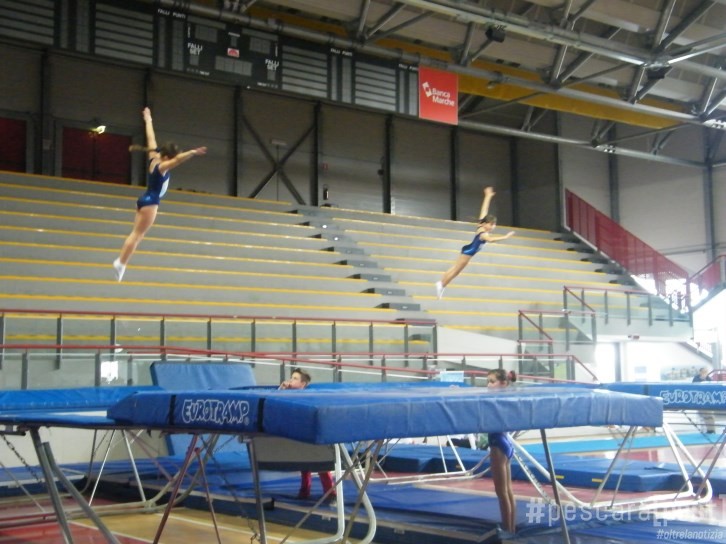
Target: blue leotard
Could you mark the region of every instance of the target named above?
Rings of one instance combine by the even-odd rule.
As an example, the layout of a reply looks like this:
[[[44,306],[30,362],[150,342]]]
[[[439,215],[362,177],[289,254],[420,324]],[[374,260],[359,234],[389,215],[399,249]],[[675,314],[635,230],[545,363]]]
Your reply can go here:
[[[462,247],[461,253],[465,255],[472,256],[476,254],[486,242],[480,239],[481,233],[476,233],[472,242]]]
[[[513,456],[514,447],[508,434],[509,433],[488,433],[488,439],[489,447],[496,447],[506,455],[509,460]]]
[[[137,201],[137,209],[151,205],[159,205],[161,199],[166,193],[170,179],[170,174],[168,170],[163,176],[160,172],[157,164],[154,168],[153,171],[148,174],[147,189],[139,198]]]

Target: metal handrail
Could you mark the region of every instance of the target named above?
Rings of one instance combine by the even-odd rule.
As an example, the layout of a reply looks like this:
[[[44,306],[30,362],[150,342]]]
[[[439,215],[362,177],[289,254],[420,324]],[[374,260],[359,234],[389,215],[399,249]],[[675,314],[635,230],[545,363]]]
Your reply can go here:
[[[340,382],[344,373],[372,375],[377,373],[383,382],[388,379],[415,380],[428,380],[437,378],[442,370],[460,369],[468,382],[472,385],[486,379],[489,369],[516,365],[527,359],[536,360],[542,356],[505,353],[432,353],[403,355],[380,352],[337,353],[333,352],[296,353],[235,352],[168,346],[71,345],[23,344],[0,344],[0,349],[5,350],[9,357],[19,357],[21,364],[21,380],[20,389],[27,389],[30,385],[29,375],[33,357],[53,358],[61,346],[70,360],[85,356],[93,362],[94,386],[104,386],[101,365],[107,362],[132,364],[152,360],[182,358],[186,360],[207,360],[242,361],[254,364],[273,364],[279,367],[280,380],[284,379],[290,367],[299,366],[311,369],[328,369],[331,374],[331,381]],[[547,359],[565,364],[581,364],[572,354],[549,354]],[[413,368],[409,365],[395,365],[396,360],[409,363],[413,360],[422,361],[422,368]],[[479,370],[471,367],[473,363],[489,361],[493,364]],[[126,385],[141,385],[131,380],[126,380]],[[520,380],[528,375],[520,373]]]

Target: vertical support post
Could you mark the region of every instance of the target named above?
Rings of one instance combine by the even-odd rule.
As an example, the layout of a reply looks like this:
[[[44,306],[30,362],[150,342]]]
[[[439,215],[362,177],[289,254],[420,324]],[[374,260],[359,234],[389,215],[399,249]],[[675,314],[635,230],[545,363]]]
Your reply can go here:
[[[408,366],[409,346],[409,328],[410,326],[408,322],[404,326],[404,340],[403,338],[404,351],[406,358],[406,366]]]
[[[160,332],[159,345],[162,346],[166,346],[166,339],[167,341],[166,332],[166,317],[162,317],[160,321]]]
[[[331,327],[331,352],[337,352],[337,322],[333,320]]]
[[[286,368],[287,364],[285,360],[283,359],[280,365],[279,370],[279,383],[283,383],[285,381],[286,377]]]
[[[371,355],[374,351],[374,335],[373,322],[371,321],[369,325],[368,351]],[[371,365],[373,363],[372,358],[369,360]]]
[[[252,352],[256,352],[256,342],[257,328],[256,319],[253,319],[251,323],[251,350]]]
[[[610,323],[609,322],[609,292],[605,290],[604,297],[605,321],[606,324]]]
[[[297,320],[293,320],[292,323],[292,352],[294,356],[297,356],[297,339],[298,333]]]
[[[319,206],[319,186],[320,174],[322,130],[321,131],[322,108],[321,103],[317,102],[314,108],[311,161],[310,180],[310,206]]]
[[[117,315],[112,315],[110,322],[109,341],[109,345],[113,346],[117,346]],[[115,360],[115,349],[108,350],[112,360]]]
[[[39,96],[40,126],[41,138],[36,139],[35,165],[34,174],[54,175],[55,163],[53,141],[54,143],[54,123],[52,113],[52,90],[53,86],[52,77],[52,71],[49,52],[45,51],[42,56],[40,67],[40,87],[41,91]]]
[[[451,130],[450,135],[450,156],[449,160],[450,178],[449,188],[450,208],[450,219],[454,221],[458,220],[458,208],[457,204],[459,173],[459,134],[458,127],[454,126]]]
[[[342,368],[340,365],[336,365],[335,368],[336,369],[335,373],[334,380],[336,383],[340,383],[343,381],[342,378]],[[342,357],[339,353],[336,357],[337,364],[338,363],[342,363]]]
[[[6,323],[5,312],[0,315],[0,343],[5,344],[6,342]],[[3,364],[5,353],[5,347],[0,350],[0,372],[3,368]]]
[[[102,378],[102,374],[101,370],[102,366],[101,354],[99,349],[94,356],[94,385],[97,387],[101,386]]]
[[[20,390],[27,390],[29,383],[29,354],[27,350],[23,352],[21,360],[21,379]]]
[[[206,349],[208,350],[212,350],[213,326],[212,318],[210,317],[207,322],[207,336]]]
[[[630,292],[626,292],[626,321],[629,326],[631,323],[632,316],[631,309],[631,299]]]
[[[59,314],[56,325],[56,343],[59,347],[56,350],[55,370],[60,369],[62,361],[62,349],[60,346],[63,344],[63,318],[62,314]]]
[[[243,107],[242,89],[238,84],[235,88],[232,107],[233,111],[232,142],[232,168],[230,184],[230,195],[237,197],[241,194],[239,186],[241,177],[240,172],[240,161],[242,142],[243,142],[242,133],[243,124],[241,121],[241,115]]]
[[[385,132],[384,139],[385,145],[382,163],[381,174],[383,200],[382,204],[384,213],[391,213],[392,207],[391,182],[391,173],[393,138],[393,116],[387,115],[385,123]]]

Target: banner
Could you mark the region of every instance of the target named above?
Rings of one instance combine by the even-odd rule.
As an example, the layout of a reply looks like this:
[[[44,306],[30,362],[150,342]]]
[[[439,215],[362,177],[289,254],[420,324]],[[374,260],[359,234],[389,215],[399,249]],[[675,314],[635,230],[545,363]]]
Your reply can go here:
[[[457,74],[446,72],[425,67],[419,67],[419,118],[458,125],[458,78]]]

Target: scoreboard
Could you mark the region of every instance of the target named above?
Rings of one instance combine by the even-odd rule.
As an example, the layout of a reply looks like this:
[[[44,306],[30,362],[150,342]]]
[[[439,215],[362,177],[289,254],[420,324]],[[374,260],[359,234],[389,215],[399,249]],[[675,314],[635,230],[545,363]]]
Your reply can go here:
[[[343,49],[244,27],[236,24],[159,9],[161,36],[167,36],[162,47],[169,52],[159,58],[170,58],[170,69],[216,80],[233,82],[242,86],[275,89],[387,111],[414,115],[418,115],[418,70],[416,66],[365,55],[353,49]]]
[[[297,39],[271,31],[244,26],[233,18],[209,18],[183,10],[185,2],[173,2],[174,7],[159,7],[159,3],[137,0],[32,0],[39,8],[31,17],[23,0],[4,1],[0,27],[0,37],[26,40],[103,58],[118,60],[252,88],[272,89],[390,112],[418,116],[418,66],[366,54],[351,43],[348,47],[332,46],[328,36],[321,36],[320,42]],[[74,25],[65,24],[71,19],[75,21]]]
[[[186,20],[184,27],[183,48],[183,70],[188,73],[220,80],[228,80],[247,86],[274,88],[280,88],[280,45],[278,37],[274,34],[243,28],[232,24],[198,18],[189,16]]]

